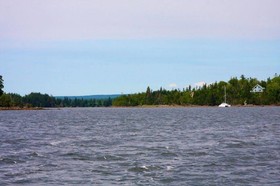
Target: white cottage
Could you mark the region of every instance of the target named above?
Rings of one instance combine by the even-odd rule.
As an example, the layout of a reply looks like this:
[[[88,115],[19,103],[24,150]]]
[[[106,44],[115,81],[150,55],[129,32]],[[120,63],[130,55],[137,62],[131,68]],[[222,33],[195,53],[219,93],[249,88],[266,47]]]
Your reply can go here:
[[[255,93],[259,93],[263,92],[265,88],[264,88],[258,84],[257,85],[253,87],[253,89],[249,92]]]

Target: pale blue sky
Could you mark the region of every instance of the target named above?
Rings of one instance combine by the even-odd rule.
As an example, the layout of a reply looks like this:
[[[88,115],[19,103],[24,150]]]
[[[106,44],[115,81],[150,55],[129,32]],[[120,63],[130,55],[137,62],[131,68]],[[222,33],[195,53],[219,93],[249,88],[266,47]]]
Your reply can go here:
[[[226,81],[231,77],[242,75],[265,79],[280,72],[280,13],[280,0],[238,0],[234,1],[216,0],[118,0],[88,0],[80,1],[76,0],[46,1],[41,0],[11,1],[0,0],[0,74],[4,76],[5,92],[15,92],[24,95],[33,91],[56,95],[80,95],[126,93],[143,92],[149,85],[153,90],[162,87],[169,89],[175,86],[180,89],[202,81],[209,83],[222,80]]]

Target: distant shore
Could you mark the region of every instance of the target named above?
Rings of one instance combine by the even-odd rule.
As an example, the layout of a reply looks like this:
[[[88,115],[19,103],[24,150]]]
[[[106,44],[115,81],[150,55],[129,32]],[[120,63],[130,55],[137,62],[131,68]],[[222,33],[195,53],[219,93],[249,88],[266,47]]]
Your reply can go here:
[[[219,106],[217,105],[213,106],[205,105],[141,105],[137,106],[113,106],[110,108],[214,108]],[[280,106],[280,105],[255,105],[249,104],[247,105],[233,105],[230,107],[275,107]]]
[[[137,106],[112,106],[108,108],[219,108],[218,105],[213,106],[205,105],[141,105]],[[232,105],[231,108],[245,108],[262,107],[279,107],[280,105]]]
[[[47,108],[37,107],[0,107],[0,111],[9,110],[44,110]]]
[[[101,107],[26,107],[20,108],[22,107],[0,107],[0,111],[11,110],[42,110],[55,109],[72,108],[70,109],[81,108],[214,108],[219,106],[196,105],[142,105],[140,106],[119,106]],[[232,105],[233,108],[244,107],[279,107],[280,105],[253,105],[249,104],[247,105]]]

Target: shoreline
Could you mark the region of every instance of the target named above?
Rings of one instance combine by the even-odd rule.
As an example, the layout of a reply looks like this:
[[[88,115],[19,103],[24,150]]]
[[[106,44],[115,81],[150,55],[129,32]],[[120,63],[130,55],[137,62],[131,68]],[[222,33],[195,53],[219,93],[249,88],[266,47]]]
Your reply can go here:
[[[218,106],[199,105],[142,105],[140,106],[119,106],[101,107],[27,107],[29,108],[25,107],[21,108],[22,107],[0,107],[0,111],[18,111],[39,110],[58,109],[71,108],[69,109],[82,108],[218,108]],[[233,105],[230,107],[237,108],[247,108],[266,107],[279,107],[280,105]]]
[[[202,105],[144,105],[140,106],[113,106],[108,108],[219,108],[218,105],[214,106]],[[232,105],[231,107],[235,108],[246,107],[250,108],[251,107],[279,107],[280,105]]]
[[[24,108],[18,107],[0,107],[0,111],[16,110],[45,110],[48,108],[38,107],[22,107]]]

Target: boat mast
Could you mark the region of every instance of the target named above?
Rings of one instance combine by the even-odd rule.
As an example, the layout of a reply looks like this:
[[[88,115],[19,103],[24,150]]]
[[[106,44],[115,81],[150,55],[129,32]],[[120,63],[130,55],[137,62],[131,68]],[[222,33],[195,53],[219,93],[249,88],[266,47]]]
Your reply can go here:
[[[225,104],[226,102],[226,85],[224,88],[225,96],[224,94]]]

